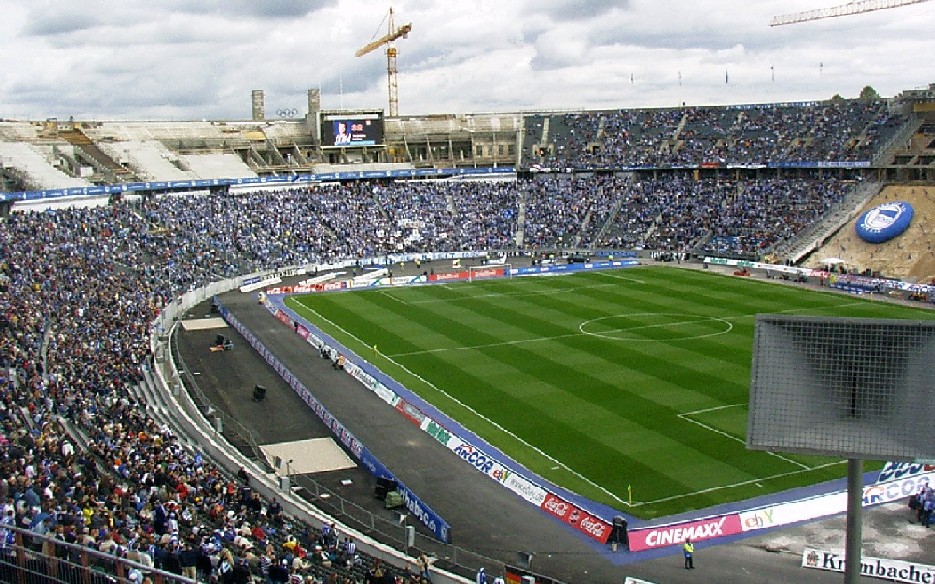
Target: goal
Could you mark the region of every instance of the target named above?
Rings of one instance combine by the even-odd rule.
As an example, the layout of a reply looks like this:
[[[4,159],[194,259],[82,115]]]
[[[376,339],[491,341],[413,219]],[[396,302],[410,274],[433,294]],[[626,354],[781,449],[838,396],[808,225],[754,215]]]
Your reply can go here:
[[[472,282],[479,279],[508,278],[512,278],[513,272],[511,264],[489,264],[485,265],[468,267],[468,280]]]

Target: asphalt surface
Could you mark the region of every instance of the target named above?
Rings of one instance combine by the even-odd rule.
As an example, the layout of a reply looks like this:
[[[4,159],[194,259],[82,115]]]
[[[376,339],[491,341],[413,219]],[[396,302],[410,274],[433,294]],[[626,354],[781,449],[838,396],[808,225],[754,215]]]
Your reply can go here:
[[[317,352],[257,303],[255,296],[234,291],[223,296],[221,301],[276,354],[331,412],[413,491],[452,525],[453,544],[499,562],[516,564],[518,551],[532,552],[531,570],[566,583],[621,583],[627,575],[660,584],[687,582],[718,582],[726,584],[789,582],[842,582],[843,574],[801,568],[801,557],[804,546],[843,551],[845,532],[843,516],[724,543],[717,540],[696,545],[695,570],[683,570],[679,548],[642,555],[597,544],[534,507],[469,466],[345,373],[335,370]],[[264,444],[328,436],[331,432],[233,329],[178,332],[178,348],[202,391],[219,408],[250,429],[257,443]],[[909,524],[910,513],[903,503],[875,507],[864,515],[864,555],[935,564],[935,530]],[[392,522],[399,517],[374,497],[375,480],[361,467],[315,474],[313,478],[328,489]],[[233,351],[213,352],[209,350],[219,332],[234,340]],[[210,306],[204,304],[188,312],[189,319],[209,316]],[[266,400],[254,402],[251,398],[255,384],[268,388]],[[394,545],[398,542],[392,528],[375,535]],[[496,574],[500,566],[487,563],[486,572]],[[326,510],[335,499],[317,499]],[[461,554],[458,560],[469,565],[471,561]]]

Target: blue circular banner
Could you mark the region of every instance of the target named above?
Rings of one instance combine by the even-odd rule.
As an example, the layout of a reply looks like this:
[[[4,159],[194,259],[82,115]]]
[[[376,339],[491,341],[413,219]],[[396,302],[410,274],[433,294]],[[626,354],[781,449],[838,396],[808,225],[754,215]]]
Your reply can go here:
[[[900,201],[891,203],[885,203],[872,208],[861,215],[858,219],[855,226],[857,235],[862,239],[870,243],[881,243],[894,238],[903,233],[909,227],[914,211],[909,202]]]

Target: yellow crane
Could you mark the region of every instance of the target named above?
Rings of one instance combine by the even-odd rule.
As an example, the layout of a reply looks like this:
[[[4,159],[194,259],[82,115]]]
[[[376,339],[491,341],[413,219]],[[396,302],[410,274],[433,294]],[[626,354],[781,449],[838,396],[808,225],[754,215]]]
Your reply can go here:
[[[393,9],[390,8],[388,14],[384,19],[388,25],[388,32],[383,36],[369,43],[356,51],[355,56],[360,57],[369,53],[386,44],[389,108],[388,117],[398,117],[398,110],[397,51],[394,41],[401,37],[406,39],[412,27],[410,22],[398,28],[395,26]]]
[[[771,19],[770,26],[779,26],[815,20],[856,14],[920,3],[930,0],[856,0],[842,5],[821,9],[817,9],[808,11],[777,16]]]

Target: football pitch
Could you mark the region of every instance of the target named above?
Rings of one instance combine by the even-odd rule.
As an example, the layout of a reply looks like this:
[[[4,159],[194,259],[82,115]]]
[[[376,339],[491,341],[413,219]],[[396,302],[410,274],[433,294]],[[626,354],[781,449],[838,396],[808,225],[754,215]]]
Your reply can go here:
[[[935,312],[839,294],[684,269],[660,267],[639,267],[550,277],[528,277],[290,297],[287,304],[312,323],[535,473],[583,496],[648,519],[772,493],[846,476],[846,461],[747,450],[745,445],[754,324],[758,312],[824,316],[935,319]]]

